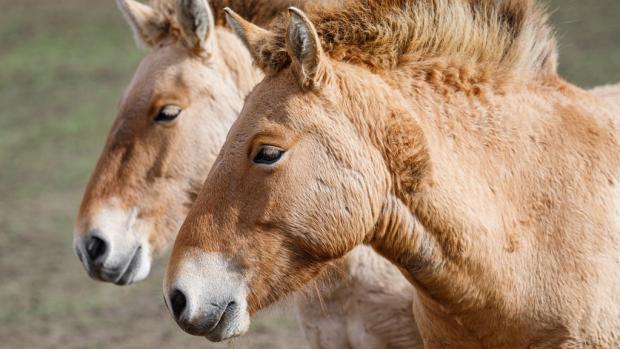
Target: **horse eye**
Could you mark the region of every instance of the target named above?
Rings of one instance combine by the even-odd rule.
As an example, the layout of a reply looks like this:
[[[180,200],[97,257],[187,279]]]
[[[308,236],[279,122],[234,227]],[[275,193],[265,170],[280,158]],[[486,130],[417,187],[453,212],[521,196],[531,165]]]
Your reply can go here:
[[[154,120],[155,122],[159,123],[163,123],[163,124],[172,122],[181,114],[182,110],[180,107],[172,105],[168,105],[161,108],[161,109],[156,116]]]
[[[253,161],[257,164],[263,164],[270,165],[274,164],[279,161],[285,152],[285,151],[279,148],[272,146],[262,146],[255,157]]]

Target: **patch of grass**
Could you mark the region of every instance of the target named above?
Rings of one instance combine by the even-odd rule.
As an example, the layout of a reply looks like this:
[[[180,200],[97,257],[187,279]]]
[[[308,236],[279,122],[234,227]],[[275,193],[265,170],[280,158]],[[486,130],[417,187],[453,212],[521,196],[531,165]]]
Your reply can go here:
[[[548,6],[552,11],[552,21],[557,29],[560,52],[560,73],[568,80],[581,86],[590,87],[604,84],[620,82],[620,47],[618,39],[620,32],[620,2],[613,0],[550,0]]]

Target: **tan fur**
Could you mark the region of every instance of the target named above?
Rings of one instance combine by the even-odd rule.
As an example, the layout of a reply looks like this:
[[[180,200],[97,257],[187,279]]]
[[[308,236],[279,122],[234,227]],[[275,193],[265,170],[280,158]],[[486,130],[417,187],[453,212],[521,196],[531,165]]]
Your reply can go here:
[[[416,289],[413,311],[426,348],[614,348],[620,346],[620,107],[564,82],[555,73],[554,41],[541,13],[532,1],[376,1],[365,1],[346,10],[320,10],[309,14],[329,58],[314,57],[330,68],[330,84],[309,90],[300,79],[300,57],[283,52],[292,29],[279,26],[263,42],[277,45],[258,64],[270,74],[251,93],[204,185],[210,192],[201,192],[181,229],[169,263],[166,288],[175,280],[185,278],[178,266],[198,252],[224,254],[247,277],[249,313],[256,312],[312,280],[322,269],[364,242],[399,266]],[[286,150],[284,157],[273,166],[253,165],[253,157],[265,144]],[[429,19],[420,36],[414,20]],[[310,26],[301,35],[316,35]],[[268,52],[264,47],[249,47],[256,52]],[[412,53],[413,59],[401,60]]]
[[[391,263],[378,255],[368,247],[361,246],[348,253],[339,269],[333,267],[326,270],[315,288],[312,284],[307,286],[296,302],[300,322],[313,348],[328,349],[354,348],[361,349],[380,348],[403,349],[423,349],[423,344],[415,324],[411,311],[413,303],[413,287]]]
[[[150,228],[144,231],[155,255],[159,255],[171,242],[210,168],[229,128],[240,108],[244,97],[262,77],[252,66],[248,53],[228,30],[218,25],[215,29],[214,48],[207,57],[198,53],[194,35],[180,29],[173,1],[161,2],[150,21],[166,19],[159,28],[164,28],[165,32],[157,32],[158,39],[149,43],[150,50],[142,62],[121,102],[119,113],[84,197],[78,220],[77,234],[87,234],[91,226],[91,217],[113,198],[118,199],[121,210],[138,208],[142,222]],[[297,305],[300,322],[313,348],[418,348],[421,344],[410,309],[412,290],[402,275],[387,261],[365,248],[359,248],[343,261],[344,267],[327,270],[326,276],[298,296]],[[184,110],[176,123],[167,126],[154,124],[152,119],[163,106],[176,104]],[[215,4],[214,11],[222,11]]]

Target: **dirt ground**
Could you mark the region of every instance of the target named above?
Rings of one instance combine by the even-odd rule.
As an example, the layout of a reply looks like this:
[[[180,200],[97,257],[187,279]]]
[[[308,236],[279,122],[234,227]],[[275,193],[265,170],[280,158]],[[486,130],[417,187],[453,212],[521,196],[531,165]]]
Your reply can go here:
[[[72,226],[82,192],[115,114],[116,104],[142,54],[134,45],[129,31],[111,0],[0,0],[0,348],[150,348],[154,347],[251,348],[307,348],[290,306],[285,305],[254,320],[250,334],[230,344],[213,345],[202,339],[186,335],[173,323],[162,302],[161,288],[164,260],[157,263],[149,281],[124,288],[94,282],[87,277],[72,251]],[[569,80],[586,87],[620,81],[620,2],[616,0],[554,0],[549,3],[559,33],[561,52],[561,73]]]

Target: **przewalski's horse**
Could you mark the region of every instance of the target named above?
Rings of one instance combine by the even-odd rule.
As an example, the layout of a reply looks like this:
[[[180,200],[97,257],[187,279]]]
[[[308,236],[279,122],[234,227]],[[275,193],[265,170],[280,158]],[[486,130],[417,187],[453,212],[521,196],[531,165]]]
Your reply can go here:
[[[123,284],[139,281],[148,275],[152,258],[171,243],[189,207],[202,184],[229,129],[241,109],[245,95],[262,77],[262,73],[253,67],[247,50],[235,35],[222,26],[221,16],[211,14],[206,3],[200,0],[184,2],[187,10],[179,12],[170,1],[147,6],[130,0],[120,0],[119,6],[131,26],[139,44],[150,49],[121,101],[120,110],[103,153],[86,191],[78,219],[75,244],[77,252],[90,275],[99,280]],[[383,258],[365,248],[359,248],[354,251],[319,283],[297,298],[299,320],[310,342],[315,348],[414,348],[421,345],[410,309],[412,288],[396,268]],[[264,1],[241,1],[231,4],[243,13],[264,24],[292,4],[301,5],[301,1]],[[211,6],[219,13],[230,2],[214,1]]]
[[[556,45],[544,13],[534,1],[503,0],[368,0],[354,1],[346,8],[311,11],[309,15],[292,8],[290,19],[264,31],[230,12],[230,21],[267,77],[251,92],[200,193],[177,237],[164,284],[165,299],[181,328],[217,340],[246,333],[251,315],[306,284],[331,262],[360,245],[369,245],[399,266],[416,289],[413,312],[427,348],[616,348],[620,341],[620,108],[562,80],[556,73]]]

